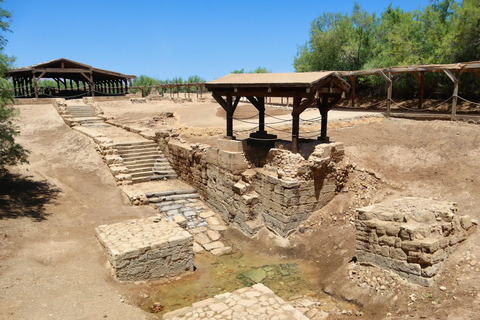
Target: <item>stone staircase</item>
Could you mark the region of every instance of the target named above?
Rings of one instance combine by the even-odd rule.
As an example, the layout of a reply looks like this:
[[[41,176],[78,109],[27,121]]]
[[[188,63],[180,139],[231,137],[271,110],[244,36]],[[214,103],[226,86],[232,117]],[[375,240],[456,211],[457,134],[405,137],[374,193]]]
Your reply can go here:
[[[184,189],[182,190],[173,190],[158,192],[145,193],[150,205],[154,206],[159,211],[160,215],[168,218],[168,220],[175,222],[181,227],[185,229],[193,236],[194,240],[193,251],[196,253],[205,250],[215,255],[222,255],[232,252],[232,247],[225,244],[222,240],[222,235],[226,229],[222,221],[216,217],[214,212],[206,207],[194,189]]]
[[[72,106],[67,106],[67,114],[71,116],[72,117],[79,118],[90,117],[94,117],[97,115],[96,114],[92,107],[88,105],[70,105]]]
[[[146,141],[144,142],[138,142],[115,144],[114,148],[118,151],[118,155],[122,158],[124,167],[128,169],[127,171],[131,178],[132,183],[148,182],[152,180],[167,179],[176,179],[177,175],[161,151],[159,151],[156,142]]]
[[[173,190],[160,192],[144,193],[150,204],[156,207],[159,212],[165,214],[168,219],[175,222],[184,228],[189,229],[200,227],[209,225],[204,219],[199,215],[206,210],[206,208],[200,198],[199,194],[193,189],[188,189],[186,190]]]

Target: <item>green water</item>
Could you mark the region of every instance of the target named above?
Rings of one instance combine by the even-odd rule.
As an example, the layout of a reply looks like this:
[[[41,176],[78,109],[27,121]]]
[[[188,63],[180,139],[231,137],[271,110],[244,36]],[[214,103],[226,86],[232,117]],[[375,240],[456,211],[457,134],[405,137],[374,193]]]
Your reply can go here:
[[[237,250],[230,254],[219,257],[206,253],[195,254],[195,264],[196,270],[193,275],[183,277],[179,280],[158,286],[153,294],[141,304],[141,308],[150,312],[150,306],[156,302],[160,302],[164,307],[164,311],[156,314],[158,315],[191,305],[195,302],[204,300],[226,292],[231,292],[244,287],[253,285],[257,283],[261,283],[268,287],[282,298],[288,300],[291,296],[306,295],[314,297],[322,301],[322,309],[328,310],[334,307],[342,309],[354,310],[355,306],[342,301],[335,301],[329,296],[325,294],[314,284],[318,282],[320,276],[319,272],[313,268],[298,261],[281,259],[257,254],[253,252],[246,252],[246,248],[241,251]]]

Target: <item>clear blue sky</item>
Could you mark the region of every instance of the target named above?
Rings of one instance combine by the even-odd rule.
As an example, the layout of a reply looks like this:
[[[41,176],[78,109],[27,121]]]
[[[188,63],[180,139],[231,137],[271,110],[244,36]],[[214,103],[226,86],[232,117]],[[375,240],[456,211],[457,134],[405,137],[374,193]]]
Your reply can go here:
[[[260,66],[276,72],[293,72],[293,60],[297,52],[297,46],[305,43],[309,36],[310,23],[323,12],[351,12],[354,1],[341,0],[325,1],[320,0],[292,1],[282,0],[270,1],[187,0],[183,1],[145,0],[84,0],[80,1],[58,0],[4,0],[3,9],[13,12],[12,33],[5,34],[9,42],[5,50],[6,54],[17,57],[15,67],[21,67],[60,58],[66,58],[100,68],[135,75],[143,74],[161,79],[199,75],[209,81],[227,74],[236,69],[244,68],[248,71]],[[367,11],[381,13],[390,3],[405,10],[411,10],[427,6],[428,0],[359,1],[361,7]]]

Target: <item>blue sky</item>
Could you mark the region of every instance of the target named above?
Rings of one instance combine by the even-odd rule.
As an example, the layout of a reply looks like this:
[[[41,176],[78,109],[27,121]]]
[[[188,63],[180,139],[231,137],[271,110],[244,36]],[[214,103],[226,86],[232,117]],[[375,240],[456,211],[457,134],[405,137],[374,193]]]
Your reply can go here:
[[[236,69],[244,68],[248,71],[260,66],[276,72],[294,72],[292,64],[298,47],[308,41],[310,23],[323,12],[351,12],[354,1],[339,0],[329,1],[316,0],[296,1],[279,0],[273,1],[227,1],[199,0],[193,1],[133,0],[84,0],[80,1],[50,0],[4,0],[3,9],[13,12],[12,33],[5,34],[9,42],[5,49],[6,54],[17,57],[15,67],[20,67],[60,58],[66,58],[100,68],[135,75],[143,74],[161,79],[198,75],[209,81],[227,74]],[[418,9],[427,5],[429,0],[360,1],[363,10],[380,13],[391,3],[405,10]]]

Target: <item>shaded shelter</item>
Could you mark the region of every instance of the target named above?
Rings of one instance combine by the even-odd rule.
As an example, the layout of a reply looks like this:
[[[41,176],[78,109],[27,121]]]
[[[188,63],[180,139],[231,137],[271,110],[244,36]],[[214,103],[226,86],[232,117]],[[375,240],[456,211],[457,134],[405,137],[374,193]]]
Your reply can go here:
[[[419,103],[418,108],[421,109],[424,101],[424,87],[425,73],[429,72],[440,73],[445,73],[454,85],[452,100],[451,118],[453,121],[456,117],[456,110],[458,98],[458,90],[460,75],[467,72],[473,73],[480,81],[480,61],[470,61],[472,62],[467,62],[451,64],[442,64],[420,65],[394,67],[378,69],[351,71],[338,71],[339,75],[346,77],[350,80],[352,86],[351,99],[352,107],[355,107],[355,82],[357,76],[370,76],[375,75],[383,77],[388,84],[387,101],[387,117],[390,116],[392,99],[393,81],[395,74],[408,73],[413,74],[420,84],[419,95]]]
[[[63,58],[58,59],[25,67],[13,68],[8,71],[7,76],[12,77],[15,98],[70,97],[93,96],[97,95],[101,96],[110,95],[123,95],[127,94],[132,85],[132,80],[137,76],[121,74],[117,72],[100,69],[81,63]],[[56,83],[56,87],[39,87],[39,81],[42,79],[53,79]]]
[[[268,134],[265,128],[265,97],[293,97],[292,124],[292,143],[294,152],[298,152],[298,146],[300,123],[300,114],[311,106],[319,109],[321,116],[321,134],[318,139],[325,142],[329,141],[327,134],[328,111],[343,100],[346,92],[350,90],[350,85],[335,72],[331,71],[323,72],[287,73],[241,74],[230,74],[209,82],[204,85],[211,92],[213,97],[227,113],[226,133],[228,139],[235,139],[233,132],[233,116],[241,97],[246,97],[259,112],[259,130],[250,135],[251,138],[269,140],[276,139],[276,135]]]

